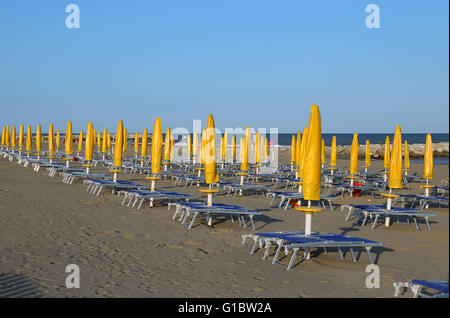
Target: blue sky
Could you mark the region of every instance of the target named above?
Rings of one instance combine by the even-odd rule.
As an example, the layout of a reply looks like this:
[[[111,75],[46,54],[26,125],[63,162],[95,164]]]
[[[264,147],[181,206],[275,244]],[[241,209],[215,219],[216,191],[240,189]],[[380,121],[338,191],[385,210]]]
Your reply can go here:
[[[307,125],[311,104],[318,104],[322,115],[322,125],[324,133],[352,133],[393,132],[396,125],[401,125],[403,132],[449,132],[449,79],[448,0],[419,1],[393,0],[388,1],[330,0],[325,1],[273,0],[183,0],[135,1],[115,0],[31,1],[1,0],[0,8],[0,125],[21,123],[47,126],[50,122],[64,131],[67,120],[72,120],[75,131],[86,128],[90,119],[98,129],[114,129],[121,118],[130,132],[152,127],[156,116],[161,116],[163,126],[192,128],[192,119],[201,119],[205,122],[209,112],[213,113],[217,128],[248,126],[265,128],[277,127],[280,132],[293,132]],[[366,7],[370,2],[380,6],[380,29],[369,29],[365,27]],[[65,25],[66,16],[65,7],[72,2],[80,7],[80,29],[68,29]]]

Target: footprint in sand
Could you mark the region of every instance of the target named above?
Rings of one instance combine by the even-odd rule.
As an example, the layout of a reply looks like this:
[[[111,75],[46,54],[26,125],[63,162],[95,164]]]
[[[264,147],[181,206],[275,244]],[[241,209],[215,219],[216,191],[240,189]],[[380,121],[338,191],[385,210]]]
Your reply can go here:
[[[254,287],[249,290],[253,292],[259,292],[257,293],[262,292],[265,290],[262,288],[258,287]]]

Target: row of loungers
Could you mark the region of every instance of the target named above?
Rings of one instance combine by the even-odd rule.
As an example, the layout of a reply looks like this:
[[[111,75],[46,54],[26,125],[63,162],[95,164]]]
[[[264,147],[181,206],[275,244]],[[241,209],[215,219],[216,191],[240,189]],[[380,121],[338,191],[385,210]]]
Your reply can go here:
[[[224,217],[231,218],[232,222],[235,222],[235,217],[240,225],[245,228],[246,224],[245,218],[247,216],[254,231],[255,227],[253,217],[262,214],[261,212],[244,208],[240,206],[215,203],[209,206],[203,202],[176,202],[174,203],[169,203],[169,209],[173,206],[175,207],[175,211],[172,217],[172,220],[178,219],[183,225],[187,225],[189,230],[191,229],[197,217],[205,217],[208,225],[212,226],[212,218]],[[190,216],[191,218],[190,222],[187,221]]]
[[[287,266],[287,270],[293,267],[297,255],[299,250],[304,251],[304,259],[309,258],[311,250],[319,248],[323,249],[325,253],[328,253],[328,249],[336,247],[342,260],[345,256],[343,252],[344,249],[349,249],[354,263],[360,258],[355,256],[354,248],[364,248],[367,253],[370,263],[374,263],[370,252],[372,247],[381,247],[382,243],[378,242],[356,237],[351,237],[343,235],[326,233],[312,233],[308,236],[301,232],[271,232],[269,233],[259,233],[242,235],[244,245],[248,237],[254,240],[250,254],[254,254],[258,248],[265,248],[263,260],[269,257],[271,247],[275,247],[275,253],[273,257],[272,264],[276,264],[278,261],[279,254],[283,248],[286,256],[292,251],[290,260]]]
[[[374,229],[379,219],[385,219],[386,217],[390,217],[395,218],[398,223],[403,216],[410,227],[410,223],[411,218],[413,220],[417,229],[419,229],[417,218],[421,217],[425,220],[428,230],[432,230],[431,229],[428,218],[436,214],[426,212],[419,210],[400,208],[392,207],[391,210],[387,210],[385,205],[360,205],[350,204],[341,206],[341,210],[348,209],[347,215],[344,222],[348,222],[351,218],[352,212],[355,219],[354,224],[358,224],[362,217],[362,221],[361,226],[364,226],[369,219],[372,220],[372,229]]]

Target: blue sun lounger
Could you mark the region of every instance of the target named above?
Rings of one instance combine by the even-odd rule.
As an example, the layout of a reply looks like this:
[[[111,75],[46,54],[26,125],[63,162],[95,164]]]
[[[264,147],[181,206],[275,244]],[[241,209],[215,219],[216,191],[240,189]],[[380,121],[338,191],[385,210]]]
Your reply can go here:
[[[431,229],[428,218],[436,215],[432,213],[427,213],[420,210],[401,208],[393,207],[388,211],[384,205],[353,205],[351,204],[346,206],[349,210],[345,220],[347,222],[349,219],[352,212],[355,214],[355,220],[354,224],[358,224],[361,216],[364,216],[361,226],[365,225],[368,219],[373,220],[372,229],[374,229],[380,217],[395,217],[398,223],[400,221],[400,217],[405,217],[409,227],[411,224],[410,220],[411,218],[414,222],[417,230],[419,227],[417,221],[417,217],[424,217],[429,232]]]
[[[176,200],[184,200],[187,202],[194,197],[190,195],[176,192],[158,190],[153,191],[145,189],[137,190],[130,189],[132,190],[122,190],[118,192],[119,195],[124,193],[124,197],[122,201],[122,205],[124,205],[127,199],[129,200],[127,206],[135,207],[136,203],[139,201],[137,209],[140,209],[142,205],[145,201],[149,201],[152,207],[154,202],[170,202]],[[131,206],[131,201],[133,203]]]
[[[279,209],[283,207],[283,204],[285,210],[287,209],[292,199],[303,200],[303,194],[301,194],[297,192],[291,192],[271,191],[273,192],[268,192],[267,191],[266,196],[272,196],[271,202],[270,203],[270,207],[274,207],[274,202],[276,197],[280,197],[280,201],[278,205]],[[336,199],[336,197],[326,196],[321,194],[320,198],[319,203],[324,209],[328,209],[325,202],[327,202],[330,208],[330,210],[334,210],[333,209],[332,201]]]
[[[179,220],[182,224],[186,224],[188,216],[193,216],[188,225],[188,229],[191,229],[197,216],[205,216],[208,224],[211,225],[213,217],[222,216],[229,216],[234,223],[235,216],[241,226],[246,227],[245,216],[249,218],[252,228],[255,229],[253,218],[256,215],[261,215],[260,211],[250,210],[240,206],[215,203],[210,206],[203,202],[178,202],[174,203],[170,203],[168,207],[175,206],[175,211],[171,219],[174,220],[179,216]]]
[[[344,259],[343,248],[349,248],[353,261],[357,261],[353,248],[363,248],[366,250],[370,263],[373,264],[373,260],[370,251],[372,247],[383,245],[379,242],[373,241],[361,238],[329,233],[313,233],[307,236],[302,232],[293,231],[295,232],[282,232],[260,233],[242,235],[244,245],[247,238],[252,238],[254,241],[251,254],[255,253],[258,246],[266,249],[263,258],[266,259],[269,255],[270,249],[272,246],[277,248],[273,257],[272,265],[278,263],[278,257],[281,250],[284,249],[285,255],[289,255],[289,251],[292,251],[291,258],[287,267],[287,271],[292,267],[299,250],[303,250],[305,259],[309,257],[311,249],[315,248],[319,248],[323,249],[325,253],[328,253],[328,248],[337,248],[341,259]]]
[[[131,189],[143,189],[146,187],[131,181],[117,180],[115,182],[111,180],[93,179],[84,180],[84,184],[88,184],[87,190],[89,193],[99,195],[103,188],[112,189],[113,193],[118,190]]]
[[[449,280],[433,280],[427,281],[414,279],[412,282],[394,282],[393,286],[395,290],[394,297],[398,296],[401,288],[406,288],[404,289],[410,288],[413,294],[414,298],[422,297],[427,298],[449,298]],[[434,291],[432,294],[429,290],[430,289]]]

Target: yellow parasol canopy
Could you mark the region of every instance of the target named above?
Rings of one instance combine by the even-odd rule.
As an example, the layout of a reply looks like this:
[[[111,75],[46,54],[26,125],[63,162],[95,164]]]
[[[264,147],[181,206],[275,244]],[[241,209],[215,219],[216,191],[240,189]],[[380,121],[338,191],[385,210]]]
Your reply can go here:
[[[24,128],[23,124],[20,125],[19,134],[19,138],[18,145],[21,151],[23,149],[24,135]]]
[[[11,145],[12,149],[14,149],[16,145],[16,132],[15,125],[12,126],[11,141]]]
[[[80,132],[78,142],[78,149],[77,147],[78,152],[81,152],[83,147],[83,141],[84,137],[83,130],[80,130]]]
[[[255,163],[258,164],[260,163],[260,149],[259,136],[259,132],[257,131],[255,135]]]
[[[198,139],[197,132],[193,132],[193,136],[192,149],[192,155],[196,156],[198,153]]]
[[[297,133],[297,137],[296,139],[294,148],[295,152],[295,157],[294,161],[296,162],[297,167],[300,166],[301,158],[301,141],[302,143],[301,133],[299,130]]]
[[[60,134],[60,130],[58,129],[57,128],[56,135],[56,149],[59,150],[60,146],[61,138]]]
[[[365,166],[368,167],[371,165],[371,156],[370,145],[370,141],[368,140],[366,140],[365,158]]]
[[[189,158],[191,158],[192,151],[192,147],[191,136],[188,132],[187,137],[187,153]]]
[[[49,124],[48,141],[48,147],[49,157],[53,157],[54,155],[54,131],[53,124]]]
[[[116,135],[114,149],[113,166],[116,167],[121,167],[122,165],[123,145],[124,136],[124,131],[123,124],[122,120],[119,120]]]
[[[42,137],[41,128],[40,124],[37,125],[36,140],[36,149],[39,155],[41,153],[42,149]]]
[[[134,146],[134,150],[135,154],[138,154],[139,152],[139,136],[137,131],[135,134]]]
[[[207,120],[207,125],[205,137],[205,150],[204,155],[205,168],[204,166],[205,172],[205,180],[207,184],[217,183],[219,180],[219,176],[217,170],[215,159],[215,125],[213,116],[210,113]]]
[[[305,200],[320,200],[321,169],[321,142],[322,138],[321,131],[321,118],[319,109],[317,105],[312,105],[307,134],[303,133],[303,141],[307,138],[305,149],[306,147],[305,155],[303,158],[302,179],[303,195]]]
[[[389,168],[390,166],[390,143],[389,136],[387,136],[386,139],[385,143],[384,160],[384,168]]]
[[[161,117],[156,117],[155,121],[152,138],[152,146],[151,163],[152,173],[161,173],[161,166],[162,144],[162,138],[161,121]],[[166,137],[167,139],[167,134]]]
[[[171,148],[171,131],[169,126],[166,131],[164,146],[164,159],[165,161],[169,161],[170,160]]]
[[[94,143],[95,137],[93,129],[93,125],[92,122],[89,122],[86,136],[85,149],[84,155],[85,157],[85,161],[92,161],[93,159],[93,153]]]
[[[27,128],[26,143],[26,148],[27,152],[30,152],[32,148],[32,134],[31,127],[29,124]]]
[[[144,158],[148,157],[147,156],[148,140],[148,129],[146,128],[145,127],[144,132],[142,138],[141,152],[141,156]]]
[[[300,148],[300,153],[298,159],[298,176],[301,177],[303,172],[304,160],[306,153],[307,148],[306,146],[308,139],[309,128],[307,127],[306,126],[303,130],[302,138]],[[298,139],[297,141],[297,147],[298,145]]]
[[[245,135],[242,144],[241,148],[242,150],[241,157],[242,155],[241,164],[241,170],[243,171],[247,171],[248,169],[249,146],[250,142],[250,127],[247,126],[245,130]]]
[[[332,141],[330,152],[330,166],[332,167],[336,167],[337,163],[337,151],[336,136],[333,136]]]
[[[408,168],[409,170],[410,166],[409,152],[407,140],[405,140],[404,145],[404,165],[407,170]]]
[[[389,188],[394,188],[398,189],[402,188],[402,145],[401,128],[400,126],[396,126],[393,144],[392,154],[391,159],[389,173]]]
[[[427,134],[426,139],[425,149],[424,158],[424,178],[427,179],[433,179],[433,158],[432,143],[432,139],[431,134]]]
[[[351,147],[350,152],[350,174],[352,175],[356,175],[358,172],[358,155],[359,149],[358,138],[358,134],[356,133],[354,133]]]
[[[325,149],[325,143],[324,139],[322,139],[321,156],[321,164],[324,165],[326,164]]]
[[[237,136],[233,135],[231,145],[231,158],[233,164],[236,158],[236,137]]]
[[[104,155],[107,151],[108,146],[107,143],[108,133],[106,128],[104,128],[102,139],[102,152]]]
[[[65,137],[65,154],[68,155],[72,155],[73,151],[73,142],[72,129],[72,125],[71,121],[68,121],[67,126]]]

